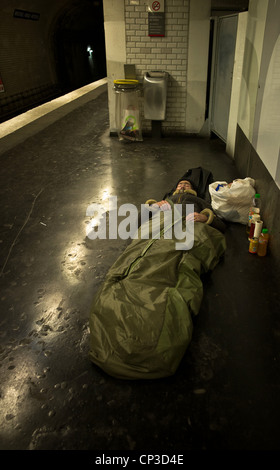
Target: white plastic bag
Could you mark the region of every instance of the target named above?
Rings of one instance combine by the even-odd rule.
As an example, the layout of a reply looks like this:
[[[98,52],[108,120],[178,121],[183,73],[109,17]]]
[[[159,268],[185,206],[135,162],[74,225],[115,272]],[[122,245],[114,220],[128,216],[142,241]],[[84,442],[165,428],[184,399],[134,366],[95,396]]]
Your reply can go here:
[[[232,183],[228,183],[225,181],[218,181],[209,185],[209,189],[212,207],[216,214],[228,221],[235,222],[243,224],[247,224],[248,220],[248,215],[255,192],[254,185],[255,187],[255,180],[249,177],[242,179],[235,179]]]

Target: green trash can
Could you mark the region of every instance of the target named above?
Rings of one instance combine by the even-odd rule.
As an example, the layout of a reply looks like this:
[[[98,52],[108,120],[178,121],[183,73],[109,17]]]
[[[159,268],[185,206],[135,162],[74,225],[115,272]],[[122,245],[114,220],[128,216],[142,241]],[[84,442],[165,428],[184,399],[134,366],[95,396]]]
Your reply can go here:
[[[115,106],[116,116],[116,123],[119,140],[142,141],[142,133],[140,112],[139,105],[139,98],[140,94],[139,81],[137,80],[122,79],[114,81],[114,87],[116,98]]]

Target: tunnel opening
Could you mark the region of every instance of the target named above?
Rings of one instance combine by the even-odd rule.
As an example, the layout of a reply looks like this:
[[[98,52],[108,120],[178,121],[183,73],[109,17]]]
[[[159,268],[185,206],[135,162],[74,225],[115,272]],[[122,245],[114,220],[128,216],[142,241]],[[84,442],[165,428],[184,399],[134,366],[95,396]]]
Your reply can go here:
[[[44,46],[48,51],[51,67],[50,77],[30,88],[23,88],[15,93],[1,95],[0,123],[8,120],[58,97],[107,76],[104,27],[103,0],[68,0],[58,11],[55,18],[52,17],[52,8],[50,8],[50,26],[48,30],[48,41]],[[42,40],[38,35],[38,41]],[[43,29],[42,35],[46,34]]]
[[[98,1],[86,0],[72,3],[59,17],[56,23],[54,34],[54,53],[57,77],[59,89],[62,94],[69,92],[105,77],[106,77],[106,64],[105,41],[104,28],[103,1]]]

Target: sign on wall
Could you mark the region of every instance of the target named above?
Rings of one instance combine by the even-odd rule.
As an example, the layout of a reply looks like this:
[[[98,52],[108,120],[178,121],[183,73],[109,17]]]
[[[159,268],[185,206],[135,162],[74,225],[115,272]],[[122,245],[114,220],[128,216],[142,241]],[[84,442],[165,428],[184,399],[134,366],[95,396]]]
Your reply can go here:
[[[13,14],[14,18],[24,19],[27,20],[38,21],[40,17],[40,15],[39,13],[27,11],[23,10],[15,9]]]
[[[154,37],[160,37],[165,36],[165,19],[164,4],[164,0],[148,0],[148,26],[149,36]]]
[[[164,0],[149,0],[148,3],[148,11],[152,13],[160,13],[164,12]]]

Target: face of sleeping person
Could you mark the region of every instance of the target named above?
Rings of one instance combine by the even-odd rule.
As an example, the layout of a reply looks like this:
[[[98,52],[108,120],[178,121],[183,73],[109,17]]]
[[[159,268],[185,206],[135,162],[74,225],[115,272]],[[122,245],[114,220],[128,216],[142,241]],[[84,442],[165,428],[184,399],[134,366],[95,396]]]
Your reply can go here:
[[[176,188],[176,190],[180,191],[184,191],[190,189],[192,189],[192,186],[190,182],[186,180],[183,180],[179,182]]]

